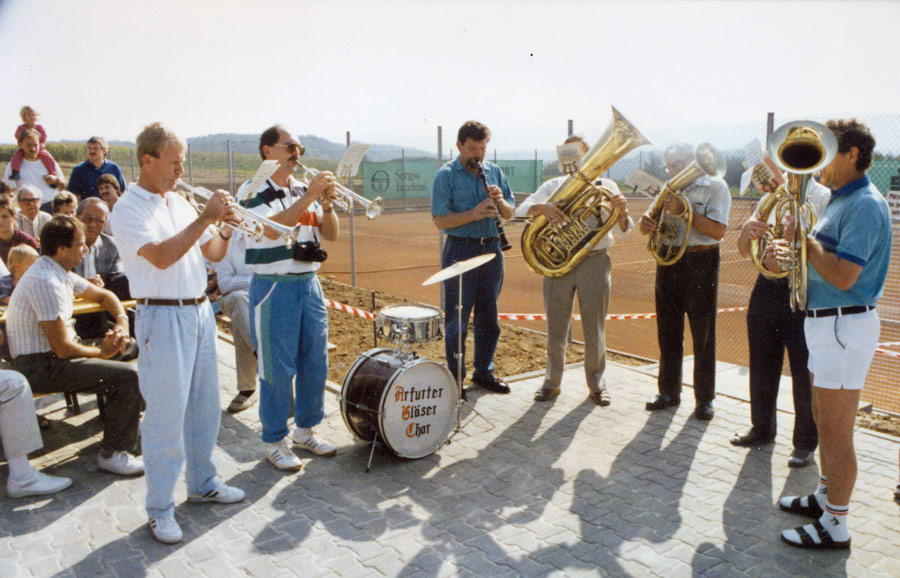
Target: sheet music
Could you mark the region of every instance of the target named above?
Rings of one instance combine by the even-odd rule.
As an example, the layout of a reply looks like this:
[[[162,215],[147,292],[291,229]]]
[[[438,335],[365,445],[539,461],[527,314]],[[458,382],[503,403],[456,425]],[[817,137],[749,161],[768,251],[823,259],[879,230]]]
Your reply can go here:
[[[761,144],[758,138],[755,138],[744,147],[746,163],[746,167],[753,167],[763,161],[762,149]]]
[[[654,196],[662,189],[664,182],[646,171],[637,167],[626,179],[625,184],[632,187],[637,187],[635,191],[646,196]]]
[[[238,199],[239,203],[248,200],[254,197],[259,191],[265,183],[278,169],[280,165],[277,160],[264,160],[251,180],[244,199]]]
[[[347,149],[344,155],[338,164],[335,173],[336,177],[344,179],[356,176],[361,162],[371,145],[359,143],[352,143]]]
[[[567,175],[573,174],[580,166],[580,162],[582,158],[582,154],[581,143],[576,142],[566,144],[557,146],[558,163],[560,171]]]

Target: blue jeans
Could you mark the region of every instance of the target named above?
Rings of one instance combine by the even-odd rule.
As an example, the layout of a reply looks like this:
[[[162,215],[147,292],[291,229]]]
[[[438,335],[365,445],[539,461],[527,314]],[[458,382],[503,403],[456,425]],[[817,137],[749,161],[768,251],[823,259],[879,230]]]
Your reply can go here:
[[[298,427],[308,428],[319,424],[324,416],[324,391],[328,368],[327,343],[328,320],[321,287],[315,274],[301,275],[254,275],[249,288],[251,338],[257,352],[260,383],[260,418],[262,425],[262,440],[267,443],[278,442],[289,434],[288,422],[293,398],[294,420]],[[291,386],[292,378],[294,382],[293,393]]]
[[[465,354],[465,342],[468,326],[468,320],[474,308],[474,377],[490,377],[494,369],[493,358],[500,335],[497,303],[502,286],[504,274],[504,260],[498,241],[488,245],[468,244],[448,235],[442,256],[442,268],[479,255],[494,253],[496,258],[477,268],[463,274],[462,316],[462,380],[466,377]],[[457,344],[459,332],[457,306],[459,302],[459,278],[455,277],[443,282],[445,315],[445,349],[448,366],[455,379],[457,378]]]
[[[168,517],[174,514],[174,486],[184,464],[188,495],[202,495],[220,486],[212,454],[216,443],[221,417],[216,345],[216,324],[209,302],[194,306],[138,306],[136,317],[136,334],[141,352],[137,360],[140,389],[146,403],[146,410],[141,425],[143,454],[145,462],[147,488],[146,509],[150,517]]]

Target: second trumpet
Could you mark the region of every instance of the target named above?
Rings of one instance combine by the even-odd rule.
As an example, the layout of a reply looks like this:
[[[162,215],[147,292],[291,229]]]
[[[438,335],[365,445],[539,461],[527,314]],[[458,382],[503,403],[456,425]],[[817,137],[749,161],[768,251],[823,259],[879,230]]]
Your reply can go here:
[[[377,197],[373,200],[369,200],[336,181],[334,181],[334,190],[336,195],[333,201],[335,205],[348,212],[352,209],[353,202],[358,203],[364,207],[367,219],[373,220],[382,214],[384,206],[383,201],[381,197]],[[306,166],[298,162],[298,166],[304,173],[304,180],[308,181],[320,173],[318,170]]]

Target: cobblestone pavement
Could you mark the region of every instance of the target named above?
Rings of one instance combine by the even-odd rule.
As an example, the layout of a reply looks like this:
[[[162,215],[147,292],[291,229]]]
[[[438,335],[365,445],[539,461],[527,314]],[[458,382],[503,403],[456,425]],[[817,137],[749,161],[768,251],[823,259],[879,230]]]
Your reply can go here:
[[[155,542],[146,524],[144,479],[122,479],[96,472],[99,428],[94,400],[82,395],[84,414],[69,417],[60,398],[41,411],[55,422],[46,439],[46,453],[32,462],[49,472],[73,477],[73,487],[50,498],[0,499],[0,576],[215,576],[495,576],[598,575],[621,576],[900,576],[900,525],[892,491],[896,482],[898,440],[857,431],[860,471],[851,511],[852,550],[841,552],[806,552],[787,547],[778,540],[779,531],[806,522],[773,506],[781,495],[809,492],[816,484],[817,468],[788,469],[792,415],[780,412],[777,444],[755,449],[733,448],[727,440],[748,422],[749,405],[720,395],[712,422],[693,420],[689,388],[682,408],[650,414],[642,406],[655,390],[655,379],[632,368],[610,364],[607,375],[614,403],[604,409],[589,401],[581,367],[566,371],[562,395],[553,402],[534,404],[530,399],[541,377],[512,382],[513,393],[505,397],[471,389],[461,432],[431,457],[408,461],[378,449],[371,473],[365,474],[368,447],[353,437],[343,423],[334,393],[326,393],[326,419],[320,430],[340,447],[335,458],[316,458],[304,453],[301,473],[285,475],[263,460],[256,407],[236,416],[223,413],[217,458],[222,478],[248,492],[246,502],[230,506],[187,504],[183,482],[176,489],[176,515],[186,534],[183,543],[171,547]],[[220,344],[223,408],[234,393],[233,356],[227,344]],[[0,467],[4,482],[9,469]]]

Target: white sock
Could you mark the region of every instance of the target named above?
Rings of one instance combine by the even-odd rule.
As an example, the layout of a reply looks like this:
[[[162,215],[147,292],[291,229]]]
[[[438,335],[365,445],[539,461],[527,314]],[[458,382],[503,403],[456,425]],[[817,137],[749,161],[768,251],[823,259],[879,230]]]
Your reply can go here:
[[[816,499],[820,508],[824,510],[826,505],[827,497],[827,481],[824,476],[820,476],[817,487],[813,494],[812,494]],[[788,496],[780,499],[780,503],[785,507],[789,507],[793,501],[798,496]],[[804,508],[809,507],[809,496],[800,497],[800,505]]]
[[[8,458],[8,462],[10,473],[10,480],[20,484],[31,480],[35,473],[34,468],[29,464],[27,456],[16,457]]]
[[[849,540],[850,536],[847,522],[849,506],[836,506],[828,502],[826,504],[825,511],[819,521],[826,529],[834,540],[838,542]]]

